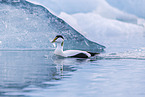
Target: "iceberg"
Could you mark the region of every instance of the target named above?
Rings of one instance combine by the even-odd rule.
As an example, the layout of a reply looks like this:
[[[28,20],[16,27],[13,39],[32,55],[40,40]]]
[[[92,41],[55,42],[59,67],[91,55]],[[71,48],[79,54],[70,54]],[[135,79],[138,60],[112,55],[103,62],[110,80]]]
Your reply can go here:
[[[78,31],[88,39],[95,42],[98,42],[105,45],[108,49],[110,46],[114,48],[118,45],[117,41],[137,39],[137,35],[143,35],[144,37],[145,27],[145,19],[140,16],[136,13],[132,13],[128,11],[137,12],[141,15],[145,15],[142,13],[145,12],[143,9],[144,9],[144,4],[145,4],[144,0],[139,0],[141,1],[135,0],[126,0],[128,1],[120,0],[115,1],[113,0],[42,0],[26,0],[34,3],[43,5],[65,21],[66,22]]]
[[[25,49],[29,48],[38,49],[47,49],[45,48],[51,49],[54,47],[51,41],[56,35],[60,34],[64,36],[65,40],[64,49],[73,49],[88,50],[95,51],[99,52],[104,50],[105,46],[99,44],[91,41],[86,38],[81,34],[69,25],[63,20],[54,15],[50,12],[44,7],[43,6],[34,4],[24,0],[0,0],[0,42],[1,40],[0,48],[3,49],[12,49],[10,48],[17,49]]]
[[[145,0],[106,0],[110,5],[117,8],[118,9],[128,13],[133,14],[141,18],[145,18],[145,10],[144,12],[145,6],[144,7],[145,3]]]
[[[107,51],[109,51],[110,48],[116,48],[120,41],[129,40],[132,44],[132,41],[137,40],[138,40],[138,37],[140,37],[144,36],[145,30],[145,19],[137,17],[137,15],[127,13],[116,8],[112,6],[105,0],[93,0],[98,3],[96,3],[96,8],[93,10],[89,12],[85,13],[76,13],[70,14],[66,12],[61,12],[59,15],[59,16],[73,27],[77,29],[82,34],[90,40],[96,42],[98,42],[105,45],[107,47]],[[135,1],[138,1],[136,0],[132,1],[135,5]],[[126,44],[126,42],[123,42],[123,44]],[[140,43],[139,40],[138,43]],[[81,2],[80,5],[81,7]],[[129,4],[128,6],[130,6]]]

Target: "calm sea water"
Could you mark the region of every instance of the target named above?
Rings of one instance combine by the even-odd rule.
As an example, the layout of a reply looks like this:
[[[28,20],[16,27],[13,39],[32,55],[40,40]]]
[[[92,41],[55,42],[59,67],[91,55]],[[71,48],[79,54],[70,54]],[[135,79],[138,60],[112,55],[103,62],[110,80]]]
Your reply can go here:
[[[135,35],[131,34],[129,36],[125,36],[118,38],[106,40],[105,45],[107,48],[105,52],[96,57],[88,59],[65,58],[61,58],[54,55],[52,50],[0,50],[0,97],[145,97],[145,42],[144,44],[145,39],[144,35],[138,34]],[[103,41],[105,38],[102,37]]]
[[[116,57],[116,54],[100,55],[100,57],[88,59],[63,58],[61,58],[53,55],[53,51],[47,51],[41,50],[37,51],[35,50],[33,51],[29,50],[23,51],[0,51],[0,97],[145,97],[145,58],[142,57],[138,58],[121,58]]]

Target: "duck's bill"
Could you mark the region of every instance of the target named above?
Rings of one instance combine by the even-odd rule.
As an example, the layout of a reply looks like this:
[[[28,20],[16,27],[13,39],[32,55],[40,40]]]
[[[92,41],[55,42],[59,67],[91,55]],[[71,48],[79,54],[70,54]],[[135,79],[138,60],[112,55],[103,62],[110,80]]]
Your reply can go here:
[[[56,42],[57,38],[56,36],[51,43],[52,43]]]

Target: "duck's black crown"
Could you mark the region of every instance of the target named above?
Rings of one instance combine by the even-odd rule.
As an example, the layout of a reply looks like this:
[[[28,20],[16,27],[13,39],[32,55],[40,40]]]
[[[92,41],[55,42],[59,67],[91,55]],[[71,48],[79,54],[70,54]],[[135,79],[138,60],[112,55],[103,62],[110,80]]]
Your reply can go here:
[[[64,39],[62,35],[58,35],[55,37]]]

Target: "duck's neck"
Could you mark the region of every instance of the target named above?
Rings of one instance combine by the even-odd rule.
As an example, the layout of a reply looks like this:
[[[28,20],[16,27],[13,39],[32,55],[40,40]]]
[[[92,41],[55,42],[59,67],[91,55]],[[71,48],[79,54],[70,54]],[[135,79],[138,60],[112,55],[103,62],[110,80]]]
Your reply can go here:
[[[57,56],[58,55],[64,56],[63,50],[63,46],[62,43],[57,43],[57,47],[54,52]]]

